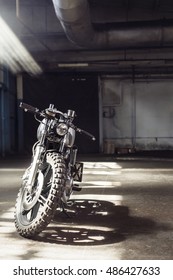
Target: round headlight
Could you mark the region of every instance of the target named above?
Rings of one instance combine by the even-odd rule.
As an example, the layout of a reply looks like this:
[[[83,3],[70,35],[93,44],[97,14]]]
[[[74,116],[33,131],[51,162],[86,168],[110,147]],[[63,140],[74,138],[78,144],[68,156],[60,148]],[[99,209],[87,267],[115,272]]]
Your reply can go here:
[[[59,126],[56,127],[56,131],[58,135],[63,136],[68,132],[68,127],[65,123],[61,123],[57,125]]]

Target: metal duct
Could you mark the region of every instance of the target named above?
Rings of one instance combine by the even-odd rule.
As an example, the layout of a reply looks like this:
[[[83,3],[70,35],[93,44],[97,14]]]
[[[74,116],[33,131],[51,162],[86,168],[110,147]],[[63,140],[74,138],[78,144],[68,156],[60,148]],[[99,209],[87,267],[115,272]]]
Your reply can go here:
[[[136,26],[123,26],[101,31],[95,30],[91,22],[90,14],[89,5],[87,0],[52,0],[53,2],[56,14],[69,40],[81,47],[92,48],[98,49],[105,48],[109,49],[111,48],[115,48],[142,47],[151,47],[170,46],[173,42],[173,25],[166,25],[157,22],[155,25],[151,26],[142,25]]]

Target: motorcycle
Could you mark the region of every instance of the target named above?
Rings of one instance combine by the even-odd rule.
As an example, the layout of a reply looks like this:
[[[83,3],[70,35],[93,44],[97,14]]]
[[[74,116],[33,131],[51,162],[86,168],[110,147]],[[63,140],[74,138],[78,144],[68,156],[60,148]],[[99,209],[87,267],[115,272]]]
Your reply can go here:
[[[83,162],[77,162],[77,155],[78,149],[75,144],[75,140],[76,132],[82,133],[90,137],[94,141],[95,137],[87,131],[79,128],[72,123],[76,115],[75,111],[69,110],[65,113],[58,111],[52,103],[49,107],[42,111],[32,106],[22,102],[19,106],[26,112],[34,113],[35,118],[39,123],[37,131],[37,137],[38,141],[33,145],[32,152],[32,160],[30,165],[26,170],[22,178],[22,183],[16,199],[14,218],[15,226],[18,233],[23,237],[30,238],[38,234],[46,228],[53,218],[57,208],[64,212],[69,203],[70,198],[73,191],[79,191],[82,189],[76,183],[82,182],[83,168]]]

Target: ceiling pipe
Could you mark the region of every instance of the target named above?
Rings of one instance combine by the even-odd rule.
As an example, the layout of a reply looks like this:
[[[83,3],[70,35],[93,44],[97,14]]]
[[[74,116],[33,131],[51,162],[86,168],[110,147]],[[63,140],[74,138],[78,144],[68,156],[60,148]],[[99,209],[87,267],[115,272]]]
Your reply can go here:
[[[156,22],[153,26],[149,26],[143,23],[143,25],[136,22],[135,26],[129,25],[128,27],[129,22],[125,27],[124,23],[120,28],[120,24],[116,27],[104,30],[104,29],[97,31],[93,26],[91,20],[89,5],[87,0],[52,0],[56,14],[69,40],[81,47],[99,49],[105,48],[109,49],[114,48],[125,48],[148,47],[154,47],[169,46],[173,45],[173,23],[172,25],[161,22],[160,23]]]

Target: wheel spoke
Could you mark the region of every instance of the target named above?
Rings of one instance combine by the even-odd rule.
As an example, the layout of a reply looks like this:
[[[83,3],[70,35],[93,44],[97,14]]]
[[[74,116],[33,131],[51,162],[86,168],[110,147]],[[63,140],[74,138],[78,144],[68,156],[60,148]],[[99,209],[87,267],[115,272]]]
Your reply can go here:
[[[30,222],[31,222],[36,218],[40,205],[41,204],[37,202],[31,210]]]
[[[40,195],[38,199],[38,201],[43,207],[44,205],[45,204],[47,199],[42,195]]]
[[[22,213],[23,216],[25,216],[32,210],[23,210]]]
[[[43,187],[45,188],[42,190],[42,194],[47,194],[45,193],[49,192],[50,188],[51,188],[52,182],[48,182],[50,183],[47,183],[47,185]]]

